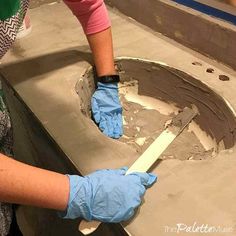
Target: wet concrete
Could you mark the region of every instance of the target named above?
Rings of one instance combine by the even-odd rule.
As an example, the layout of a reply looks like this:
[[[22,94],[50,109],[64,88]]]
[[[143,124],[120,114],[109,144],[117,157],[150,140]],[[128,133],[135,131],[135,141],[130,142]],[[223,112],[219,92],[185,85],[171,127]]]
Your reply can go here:
[[[193,103],[198,108],[200,115],[196,119],[197,124],[209,135],[214,139],[215,139],[217,144],[223,141],[225,148],[230,148],[234,146],[236,138],[236,120],[232,110],[228,106],[226,102],[216,93],[204,84],[185,73],[174,68],[164,66],[153,63],[142,63],[142,61],[128,60],[120,61],[120,71],[128,71],[128,73],[124,73],[124,79],[129,79],[129,77],[137,79],[139,84],[138,89],[138,94],[147,96],[157,98],[168,103],[173,103],[178,107],[183,109],[185,106],[190,107]]]
[[[188,100],[188,105],[185,101],[181,86],[176,86],[175,79],[182,80],[187,84],[193,84],[194,78],[186,81],[186,76],[181,76],[181,72],[177,78],[175,72],[170,77],[169,72],[170,68],[164,67],[157,63],[150,63],[145,61],[132,59],[122,59],[115,61],[121,77],[121,81],[119,85],[120,98],[123,110],[124,135],[118,140],[130,146],[140,155],[146,150],[149,146],[161,133],[165,128],[166,123],[172,119],[174,115],[174,111],[180,111],[187,104],[190,108],[192,104],[199,108],[198,114],[202,118],[196,117],[195,121],[202,124],[210,117],[210,113],[214,110],[213,114],[211,124],[217,124],[212,126],[212,132],[205,128],[206,135],[212,136],[217,147],[206,150],[201,143],[199,139],[194,133],[187,129],[177,138],[163,154],[160,158],[163,159],[196,160],[212,159],[214,154],[219,151],[218,146],[220,142],[224,142],[224,140],[217,140],[218,135],[214,135],[221,131],[224,138],[224,129],[217,122],[218,118],[217,114],[227,111],[229,112],[229,119],[232,119],[232,123],[236,123],[234,120],[234,116],[224,101],[220,98],[215,96],[213,92],[204,85],[204,91],[208,94],[208,98],[204,100],[204,106],[206,103],[210,110],[203,110],[201,105],[198,101],[202,99],[201,94],[198,94],[198,86],[192,87],[192,97],[195,96],[194,100]],[[84,76],[76,85],[76,91],[80,100],[80,109],[86,117],[91,118],[91,108],[90,104],[91,96],[95,89],[92,69],[88,69]],[[152,77],[156,79],[152,81],[152,89],[158,87],[151,95],[145,97],[153,97],[152,106],[155,107],[155,103],[161,100],[166,103],[162,106],[169,106],[169,103],[176,107],[168,114],[160,114],[159,109],[147,108],[142,104],[142,98],[146,93],[142,91],[145,87],[142,83],[149,83],[150,78],[149,75],[154,70]],[[168,94],[171,88],[177,89],[182,96],[182,100],[175,99],[171,100],[166,100],[166,96],[161,97],[162,94]],[[140,97],[140,103],[125,98],[132,95],[132,91],[136,91],[136,96]],[[162,78],[165,80],[170,79],[172,83],[161,87],[160,84],[165,84],[157,78]],[[222,104],[219,111],[215,110],[211,102],[215,100],[215,103]],[[226,121],[221,124],[227,126],[229,122]],[[234,138],[229,142],[234,145]],[[172,97],[176,97],[176,93],[172,93]],[[203,129],[207,126],[199,125]],[[228,130],[230,134],[232,133]]]
[[[213,139],[218,147],[228,149],[234,146],[236,138],[236,120],[233,112],[225,100],[207,86],[189,75],[174,68],[163,65],[159,63],[150,62],[139,59],[121,59],[116,61],[117,68],[121,76],[120,90],[122,94],[121,98],[124,108],[124,122],[128,124],[125,127],[125,137],[121,140],[123,141],[127,138],[127,142],[132,143],[137,147],[135,140],[129,140],[129,138],[142,138],[151,139],[146,143],[150,144],[157,135],[154,126],[159,130],[158,135],[161,128],[163,131],[164,123],[169,118],[160,116],[155,110],[149,111],[144,109],[141,105],[127,102],[123,93],[125,93],[125,87],[131,89],[137,88],[137,95],[149,97],[160,100],[168,104],[176,107],[176,110],[195,105],[198,110],[199,114],[196,118],[195,121],[203,131]],[[85,74],[82,80],[79,81],[76,87],[76,90],[81,100],[81,111],[89,117],[91,116],[90,98],[95,89],[92,70],[88,70]],[[215,150],[219,151],[220,149]]]
[[[121,101],[123,109],[124,125],[124,135],[118,140],[129,145],[134,148],[139,155],[145,152],[145,151],[156,138],[164,131],[166,123],[171,120],[174,114],[168,116],[162,114],[158,111],[153,109],[147,109],[140,104],[127,101],[124,97],[121,97]],[[165,160],[169,159],[190,160],[200,160],[211,159],[213,154],[213,150],[206,151],[203,146],[198,139],[194,133],[190,131],[186,128],[181,134],[168,148],[161,156],[160,159]]]

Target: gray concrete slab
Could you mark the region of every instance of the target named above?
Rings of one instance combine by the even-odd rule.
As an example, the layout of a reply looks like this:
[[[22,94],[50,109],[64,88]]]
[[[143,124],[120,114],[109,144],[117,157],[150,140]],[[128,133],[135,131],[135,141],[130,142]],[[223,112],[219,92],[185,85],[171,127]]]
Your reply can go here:
[[[171,0],[149,0],[145,1],[129,0],[125,1],[107,0],[106,2],[113,7],[117,8],[119,11],[156,31],[161,33],[184,45],[224,63],[235,69],[236,68],[235,61],[235,49],[234,44],[236,37],[235,25],[229,23],[220,19],[211,16],[177,3]],[[234,7],[229,8],[235,13],[236,11]]]
[[[87,174],[99,168],[113,168],[131,164],[137,157],[134,151],[118,141],[112,140],[101,134],[92,121],[82,115],[79,108],[79,100],[75,90],[75,84],[88,66],[91,61],[91,55],[81,28],[76,19],[63,4],[59,3],[54,5],[45,5],[30,11],[33,28],[31,33],[27,37],[17,41],[12,49],[8,53],[1,62],[1,71],[19,96],[42,124],[44,128],[57,144],[80,173]],[[146,194],[144,203],[135,217],[126,227],[132,235],[138,236],[149,235],[170,235],[165,227],[175,227],[179,222],[190,226],[196,222],[198,226],[202,224],[207,224],[211,226],[234,227],[236,223],[236,208],[234,202],[236,191],[234,187],[235,165],[234,152],[230,152],[210,161],[162,161],[153,171],[159,175],[159,181]],[[116,56],[123,56],[138,57],[156,61],[161,61],[187,73],[206,84],[230,102],[232,109],[236,109],[236,99],[234,90],[236,83],[236,72],[231,69],[174,42],[159,34],[153,32],[132,20],[125,17],[119,13],[110,9],[110,14],[113,24],[113,33]],[[230,81],[223,82],[217,78],[221,73],[230,77]],[[206,73],[206,69],[210,67],[216,71],[212,74]],[[195,66],[191,64],[195,61],[201,62],[202,66]],[[235,232],[229,232],[227,235],[235,235]],[[186,235],[182,231],[180,235]],[[201,235],[199,232],[194,235]]]

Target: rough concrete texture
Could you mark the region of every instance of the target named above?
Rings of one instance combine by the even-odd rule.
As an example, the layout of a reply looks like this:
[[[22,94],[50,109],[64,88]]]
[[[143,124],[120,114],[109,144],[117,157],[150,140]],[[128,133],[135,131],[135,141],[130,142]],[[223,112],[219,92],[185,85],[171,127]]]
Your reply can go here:
[[[75,168],[84,175],[100,168],[112,168],[127,165],[131,165],[138,156],[134,150],[119,142],[110,139],[101,134],[91,120],[86,118],[80,111],[80,100],[75,91],[75,85],[81,75],[88,66],[91,59],[91,55],[81,29],[76,20],[61,2],[52,6],[45,5],[30,11],[33,28],[31,34],[17,42],[14,47],[1,62],[2,66],[1,71],[19,96],[41,124],[49,135],[58,145]],[[166,160],[159,163],[152,171],[160,176],[158,182],[148,190],[143,203],[133,220],[124,224],[131,234],[137,236],[150,235],[172,235],[165,232],[166,227],[175,227],[179,222],[191,226],[196,222],[197,226],[204,224],[223,227],[234,227],[236,223],[236,208],[234,203],[236,192],[234,184],[236,159],[234,153],[234,149],[221,154],[213,160],[197,161]],[[157,61],[162,61],[170,66],[186,72],[201,81],[227,100],[233,109],[236,109],[236,99],[235,95],[236,81],[236,75],[235,71],[190,50],[160,35],[156,34],[114,11],[110,10],[110,14],[113,24],[113,34],[116,56],[122,56],[139,57]],[[49,235],[58,235],[53,232],[56,227],[56,221],[44,219],[42,227],[48,223],[52,230]],[[228,76],[231,80],[227,81],[219,80],[219,74]],[[70,223],[66,220],[64,231],[71,232]],[[235,231],[228,233],[213,233],[208,235],[235,235]],[[205,72],[209,67],[214,69],[214,73]],[[32,218],[32,211],[24,216]],[[199,62],[202,66],[192,64],[192,62]],[[66,235],[77,235],[74,232]],[[182,231],[179,235],[186,235]],[[198,232],[194,235],[203,235]],[[45,159],[44,155],[40,159]]]
[[[123,109],[124,125],[124,135],[118,140],[129,145],[134,148],[140,156],[158,136],[164,131],[166,123],[171,120],[174,115],[170,116],[162,115],[159,111],[152,109],[147,109],[140,104],[127,101],[123,96],[121,99]],[[160,159],[169,159],[192,160],[201,160],[209,158],[212,158],[211,151],[206,151],[196,136],[191,131],[190,133],[186,128],[181,135],[174,141],[162,155]]]
[[[118,140],[129,145],[134,148],[140,156],[161,133],[169,121],[176,115],[173,113],[181,111],[181,102],[177,103],[177,99],[172,107],[176,107],[167,112],[167,107],[171,107],[169,103],[168,106],[164,96],[162,99],[163,106],[160,108],[160,102],[162,101],[155,99],[160,96],[158,90],[154,92],[155,96],[144,96],[140,94],[143,77],[144,83],[148,83],[149,79],[149,74],[153,67],[156,74],[152,76],[156,79],[161,76],[166,80],[171,79],[171,84],[168,84],[168,87],[173,87],[178,91],[181,87],[175,86],[174,79],[174,75],[168,76],[168,70],[161,68],[159,64],[153,64],[151,67],[149,62],[126,59],[121,59],[116,62],[117,67],[121,75],[121,81],[119,85],[120,98],[123,109],[123,113],[124,135]],[[181,135],[177,138],[163,154],[160,159],[200,160],[214,157],[213,156],[213,152],[217,151],[217,143],[213,144],[213,147],[206,150],[199,140],[201,138],[196,136],[190,129],[185,129]],[[81,110],[89,119],[91,116],[91,104],[90,106],[91,96],[95,90],[94,77],[92,70],[87,70],[83,78],[79,80],[76,86],[76,91],[81,101]],[[214,115],[211,119],[213,124],[217,118],[217,111],[210,105],[208,98],[203,102],[214,110]],[[222,104],[221,113],[227,105],[223,103],[216,98],[216,103]],[[133,64],[131,67],[125,66],[126,70],[122,69],[122,65],[131,63],[132,60]],[[152,101],[147,105],[144,100],[151,97]],[[198,112],[201,117],[202,111],[201,104],[200,103]],[[205,111],[203,112],[207,113],[207,117],[209,118],[211,111]],[[168,88],[163,87],[162,92],[165,93],[169,93],[165,91]],[[192,92],[199,95],[195,97],[202,96],[193,90]],[[131,74],[136,67],[136,74]],[[204,90],[205,94],[208,91],[206,86]],[[144,72],[142,72],[137,68],[142,68]],[[163,82],[159,81],[157,85],[161,84]],[[159,107],[155,106],[158,102],[159,103]],[[223,127],[218,130],[223,131]],[[175,97],[175,93],[171,94]],[[211,97],[209,93],[207,97]],[[233,138],[231,142],[235,142]],[[152,87],[155,87],[154,82]],[[217,130],[219,126],[217,123]],[[223,123],[229,123],[228,121]]]

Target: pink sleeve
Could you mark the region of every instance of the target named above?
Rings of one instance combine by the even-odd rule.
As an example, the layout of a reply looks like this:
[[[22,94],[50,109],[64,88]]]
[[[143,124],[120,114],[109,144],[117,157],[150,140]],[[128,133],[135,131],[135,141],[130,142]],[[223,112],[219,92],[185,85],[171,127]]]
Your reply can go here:
[[[103,1],[104,0],[63,0],[65,3],[71,10],[76,17],[77,17],[81,24],[86,35],[88,35],[100,32],[110,27],[111,25],[106,7]]]

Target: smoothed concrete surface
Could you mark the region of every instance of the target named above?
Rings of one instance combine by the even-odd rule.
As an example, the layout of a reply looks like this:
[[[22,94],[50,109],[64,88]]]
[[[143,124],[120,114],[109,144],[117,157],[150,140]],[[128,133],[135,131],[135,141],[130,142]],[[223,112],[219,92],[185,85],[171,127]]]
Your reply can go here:
[[[188,47],[213,58],[230,66],[235,69],[236,67],[236,50],[235,46],[236,34],[236,27],[234,25],[222,20],[200,12],[189,7],[176,3],[171,0],[148,0],[144,1],[140,0],[128,0],[124,1],[114,0],[107,0],[106,2],[128,16],[158,32],[163,34]],[[236,9],[231,6],[231,10],[236,14]]]
[[[113,168],[131,164],[137,156],[132,149],[114,140],[109,139],[102,135],[92,122],[81,114],[79,107],[79,100],[75,90],[75,84],[90,63],[91,57],[86,40],[76,19],[62,3],[50,6],[46,5],[30,11],[33,28],[31,34],[17,42],[14,47],[5,57],[2,61],[2,73],[37,119],[41,122],[44,128],[65,154],[69,160],[83,176],[99,168]],[[170,160],[164,161],[154,168],[153,172],[159,175],[159,180],[152,188],[148,190],[143,204],[134,218],[126,227],[132,235],[138,236],[149,235],[172,235],[165,231],[165,226],[174,227],[178,223],[183,223],[190,226],[196,221],[198,225],[207,224],[211,226],[234,227],[236,223],[236,208],[234,202],[236,191],[234,187],[235,167],[236,162],[234,152],[230,152],[210,161],[186,161]],[[215,91],[229,101],[233,109],[236,109],[236,99],[234,91],[236,87],[236,73],[231,69],[217,63],[139,25],[114,11],[110,10],[110,14],[113,24],[113,34],[116,56],[122,56],[139,57],[157,61],[162,61],[171,66],[184,71],[206,84]],[[230,81],[221,81],[217,78],[221,73],[230,77]],[[205,73],[208,67],[214,68],[214,73]],[[201,62],[202,66],[191,65],[195,61]],[[235,235],[235,231],[230,233],[216,235]],[[44,220],[44,227],[48,222]],[[182,231],[180,235],[185,235]]]

